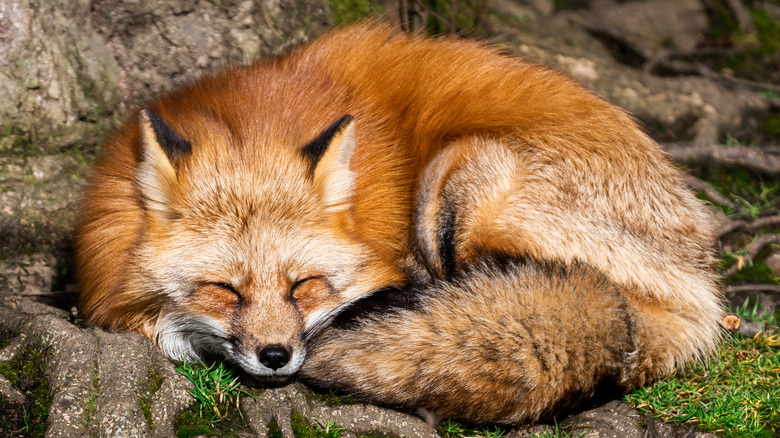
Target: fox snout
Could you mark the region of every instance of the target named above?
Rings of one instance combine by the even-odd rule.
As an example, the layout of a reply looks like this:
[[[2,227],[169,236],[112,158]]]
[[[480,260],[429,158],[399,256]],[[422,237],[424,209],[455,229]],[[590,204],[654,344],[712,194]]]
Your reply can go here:
[[[289,377],[296,373],[301,366],[306,355],[305,349],[302,342],[293,342],[289,343],[274,341],[270,343],[252,345],[248,342],[243,343],[239,342],[229,345],[219,351],[213,352],[236,364],[247,373],[257,378],[284,378]]]
[[[285,366],[290,361],[291,355],[290,349],[282,345],[275,344],[273,345],[269,345],[258,349],[258,359],[262,365],[275,371]]]

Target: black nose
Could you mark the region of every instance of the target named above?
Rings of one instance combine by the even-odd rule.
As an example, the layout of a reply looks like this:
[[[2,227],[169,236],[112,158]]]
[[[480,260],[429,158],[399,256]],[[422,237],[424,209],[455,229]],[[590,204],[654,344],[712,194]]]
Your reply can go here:
[[[270,345],[261,349],[258,355],[261,363],[265,366],[274,370],[276,370],[286,365],[289,361],[290,357],[290,353],[288,349],[281,345]]]

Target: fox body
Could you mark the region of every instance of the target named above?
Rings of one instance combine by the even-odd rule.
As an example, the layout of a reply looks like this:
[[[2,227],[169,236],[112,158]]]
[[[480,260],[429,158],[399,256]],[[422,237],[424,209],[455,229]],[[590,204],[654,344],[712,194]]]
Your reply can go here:
[[[711,352],[719,339],[720,308],[712,263],[713,224],[704,206],[691,194],[657,145],[621,110],[600,100],[566,77],[469,41],[405,36],[382,24],[365,24],[333,32],[289,54],[208,76],[159,99],[137,114],[108,142],[86,191],[76,241],[81,309],[90,322],[111,329],[137,330],[150,338],[172,359],[221,356],[256,376],[290,376],[299,371],[305,379],[391,405],[424,408],[443,415],[479,421],[516,422],[536,419],[583,402],[603,384],[625,388],[651,380]],[[381,289],[386,296],[411,296],[411,304],[361,314],[342,324],[328,326],[340,311]]]

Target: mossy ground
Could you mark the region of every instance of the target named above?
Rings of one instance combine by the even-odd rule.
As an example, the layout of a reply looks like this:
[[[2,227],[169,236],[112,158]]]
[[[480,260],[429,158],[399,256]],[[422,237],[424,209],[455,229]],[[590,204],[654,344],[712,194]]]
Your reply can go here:
[[[4,375],[25,397],[25,403],[15,403],[0,396],[0,427],[5,437],[11,438],[22,437],[43,437],[51,400],[48,383],[43,374],[43,369],[46,352],[33,346],[25,346],[15,359],[6,363],[0,363],[0,374]]]
[[[159,391],[166,378],[157,370],[151,367],[148,376],[144,395],[140,401],[141,408],[150,429],[153,429],[154,425],[153,416],[151,410],[153,396]]]
[[[309,390],[306,394],[307,399],[313,399],[318,400],[324,403],[328,406],[349,405],[360,403],[356,399],[351,397],[338,395],[337,393],[331,390]]]
[[[775,335],[774,343],[761,338],[745,338],[729,337],[720,347],[716,358],[705,364],[698,364],[684,372],[658,382],[654,385],[634,391],[627,396],[626,400],[642,412],[667,421],[693,423],[701,430],[714,432],[723,437],[777,437],[780,431],[780,344]]]
[[[251,433],[251,430],[247,422],[237,411],[233,411],[223,418],[217,421],[211,421],[210,419],[202,417],[199,412],[200,408],[195,403],[179,417],[174,425],[178,437],[185,438],[200,436],[217,436],[221,438],[237,438],[241,432]]]
[[[373,16],[377,16],[383,14],[384,10],[379,2],[375,0],[332,0],[332,6],[334,21],[336,25],[347,25]]]

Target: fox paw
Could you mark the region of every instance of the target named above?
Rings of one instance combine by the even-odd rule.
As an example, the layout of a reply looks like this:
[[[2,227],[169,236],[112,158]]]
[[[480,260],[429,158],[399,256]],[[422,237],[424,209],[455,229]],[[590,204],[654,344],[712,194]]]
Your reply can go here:
[[[264,438],[268,437],[268,428],[271,423],[277,424],[284,438],[294,438],[293,429],[293,418],[298,415],[308,424],[319,429],[338,428],[342,430],[341,437],[349,438],[370,433],[377,433],[385,435],[412,438],[439,438],[438,434],[422,420],[415,416],[366,404],[355,404],[331,406],[322,401],[307,396],[307,390],[301,384],[295,383],[284,387],[266,390],[253,400],[248,398],[242,399],[241,408],[250,425],[258,435]]]

